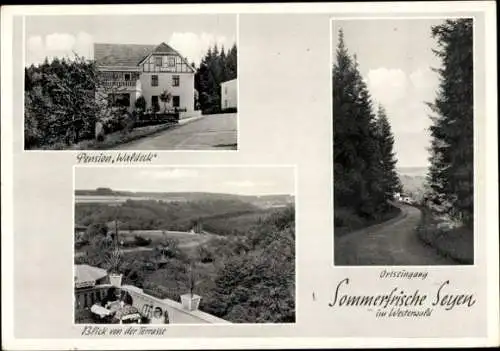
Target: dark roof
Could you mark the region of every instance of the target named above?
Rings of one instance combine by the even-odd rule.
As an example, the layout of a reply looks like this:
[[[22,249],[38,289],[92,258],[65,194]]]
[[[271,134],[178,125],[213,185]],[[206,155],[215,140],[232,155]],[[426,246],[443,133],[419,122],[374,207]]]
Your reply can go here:
[[[178,52],[168,45],[164,43],[161,43],[161,44],[155,47],[154,49],[154,53],[168,54],[170,53],[174,54],[178,54]]]
[[[166,53],[178,54],[175,50],[165,43],[161,43],[160,45],[150,45],[128,44],[116,44],[94,43],[94,58],[99,66],[128,67],[136,66],[150,54],[154,52],[157,53]]]

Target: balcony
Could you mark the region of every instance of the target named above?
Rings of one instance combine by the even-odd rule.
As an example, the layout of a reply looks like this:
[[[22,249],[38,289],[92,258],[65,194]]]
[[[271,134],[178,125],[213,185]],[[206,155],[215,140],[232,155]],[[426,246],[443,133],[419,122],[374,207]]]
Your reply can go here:
[[[116,87],[136,87],[137,84],[138,86],[138,81],[132,80],[104,80],[103,82],[103,86],[107,88]]]
[[[136,308],[143,317],[143,320],[149,320],[156,309],[160,308],[163,313],[168,312],[169,324],[228,324],[229,322],[199,310],[195,310],[191,311],[184,308],[181,303],[168,299],[160,299],[144,293],[142,289],[129,285],[123,285],[119,290],[128,292],[132,298],[132,306]],[[78,315],[92,315],[90,308],[95,304],[101,301],[106,296],[108,289],[113,286],[110,284],[102,284],[87,288],[75,288],[75,311],[76,323],[92,323],[89,321],[79,321]],[[95,319],[93,322],[98,323]]]

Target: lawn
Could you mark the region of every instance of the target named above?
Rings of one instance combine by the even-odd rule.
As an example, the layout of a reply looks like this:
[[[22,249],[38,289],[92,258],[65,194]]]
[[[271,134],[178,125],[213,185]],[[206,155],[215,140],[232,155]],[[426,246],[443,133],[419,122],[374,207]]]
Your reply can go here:
[[[144,137],[150,136],[173,127],[176,124],[170,123],[166,123],[164,124],[147,126],[135,128],[128,132],[124,130],[111,133],[106,135],[104,141],[98,141],[94,139],[84,140],[69,146],[63,143],[56,143],[48,145],[45,145],[39,149],[58,150],[102,150],[111,149],[120,145],[137,140]]]
[[[171,239],[176,239],[179,243],[179,245],[182,245],[195,242],[203,242],[206,238],[203,234],[199,234],[186,232],[169,231],[155,230],[137,230],[133,231],[123,230],[119,232],[119,237],[120,239],[124,238],[126,240],[134,240],[134,236],[139,236],[145,239],[151,239],[153,245],[161,242],[164,238]]]

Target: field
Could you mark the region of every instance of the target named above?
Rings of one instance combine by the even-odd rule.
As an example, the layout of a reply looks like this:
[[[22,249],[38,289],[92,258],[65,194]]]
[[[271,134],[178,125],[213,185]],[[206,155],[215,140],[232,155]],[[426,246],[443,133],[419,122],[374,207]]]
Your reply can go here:
[[[151,239],[153,244],[160,243],[164,238],[171,239],[176,239],[179,243],[179,245],[183,245],[203,242],[207,240],[208,235],[203,234],[199,234],[187,232],[172,231],[152,230],[144,230],[128,231],[122,230],[124,231],[119,231],[119,238],[125,238],[125,240],[133,240],[134,236],[139,236],[145,239]]]
[[[206,230],[211,233],[216,233],[220,235],[240,234],[244,234],[270,214],[272,210],[262,210],[249,213],[232,216],[208,219],[204,221],[203,225]]]
[[[112,195],[108,196],[104,195],[100,196],[90,195],[75,195],[75,203],[101,203],[105,204],[116,203],[123,203],[128,200],[141,201],[158,200],[153,197],[129,196],[116,196]],[[178,198],[166,199],[162,198],[161,200],[165,202],[184,201],[186,200],[182,198]]]

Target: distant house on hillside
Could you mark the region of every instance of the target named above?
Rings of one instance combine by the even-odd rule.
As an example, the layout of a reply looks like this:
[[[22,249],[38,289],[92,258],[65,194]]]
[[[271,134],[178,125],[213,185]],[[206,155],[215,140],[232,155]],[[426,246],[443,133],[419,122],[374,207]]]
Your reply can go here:
[[[237,79],[233,79],[220,84],[221,88],[221,110],[223,111],[229,109],[237,109]]]
[[[402,193],[395,193],[394,196],[394,200],[400,202],[406,203],[408,204],[412,204],[415,202],[409,195]]]
[[[104,86],[98,93],[104,93],[112,105],[127,107],[130,112],[134,109],[135,102],[141,95],[145,98],[146,108],[157,109],[163,106],[160,96],[164,90],[171,93],[171,100],[168,107],[174,108],[185,109],[187,113],[193,113],[195,106],[195,97],[194,80],[195,70],[182,55],[170,46],[164,43],[157,45],[114,44],[94,43],[94,57],[99,71],[104,81]]]

